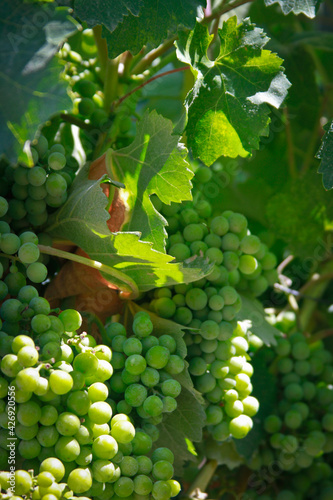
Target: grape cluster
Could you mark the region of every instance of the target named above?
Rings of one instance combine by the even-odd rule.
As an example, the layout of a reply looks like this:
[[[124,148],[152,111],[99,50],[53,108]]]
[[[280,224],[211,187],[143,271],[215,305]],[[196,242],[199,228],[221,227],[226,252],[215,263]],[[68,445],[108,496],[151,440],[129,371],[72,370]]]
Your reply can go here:
[[[265,435],[259,448],[253,455],[247,466],[262,475],[272,463],[277,463],[281,473],[276,480],[283,493],[277,498],[294,500],[312,498],[331,498],[333,485],[333,471],[330,465],[333,449],[333,357],[321,341],[308,344],[304,335],[299,332],[294,332],[278,339],[273,352],[266,350],[265,355],[270,371],[275,372],[278,385],[278,392],[275,409],[263,422]],[[269,492],[264,498],[268,500],[274,497]],[[295,485],[290,492],[290,484]],[[325,490],[330,491],[326,495]]]
[[[241,308],[242,304],[239,291],[249,289],[256,295],[263,293],[276,277],[276,258],[256,236],[250,234],[247,228],[247,220],[243,215],[229,211],[211,219],[211,208],[208,202],[204,201],[184,206],[175,204],[170,207],[163,206],[161,210],[168,220],[171,234],[168,239],[168,253],[180,261],[202,254],[215,263],[212,271],[207,277],[192,284],[175,285],[174,287],[157,289],[149,295],[143,306],[164,318],[170,319],[187,327],[189,331],[184,337],[188,347],[189,370],[196,388],[204,395],[208,405],[206,411],[208,429],[216,440],[221,441],[227,438],[230,434],[237,438],[243,438],[252,427],[252,417],[257,413],[259,405],[257,400],[251,396],[252,388],[250,378],[253,372],[252,367],[248,360],[249,341],[260,344],[260,340],[250,332],[247,332],[245,323],[238,323],[235,319]]]
[[[21,289],[17,299],[8,299],[0,306],[0,318],[11,325],[13,336],[1,330],[0,339],[1,360],[0,369],[0,435],[1,459],[0,468],[4,470],[0,475],[1,488],[7,490],[10,479],[10,472],[6,470],[8,466],[8,431],[15,430],[18,461],[23,470],[16,470],[15,494],[29,496],[33,500],[48,500],[72,497],[83,493],[86,497],[101,500],[106,500],[112,496],[116,498],[133,499],[132,495],[151,495],[154,500],[166,500],[179,493],[180,485],[172,479],[174,454],[167,448],[158,448],[151,454],[153,442],[157,438],[155,426],[146,424],[144,428],[135,428],[133,417],[121,411],[120,407],[128,409],[127,394],[118,403],[110,397],[117,385],[113,383],[112,350],[106,345],[97,343],[92,336],[78,332],[82,323],[81,315],[75,310],[64,310],[58,315],[53,314],[46,299],[39,297],[35,288],[28,285]],[[141,339],[147,338],[146,331],[149,317],[142,315],[134,320],[133,328]],[[128,341],[128,348],[136,337],[127,337],[123,334],[112,336],[122,325],[117,323],[109,326],[107,330],[113,339]],[[139,395],[136,385],[132,386],[130,401]],[[161,353],[152,352],[150,357],[160,363]],[[135,367],[130,354],[124,363],[128,366]],[[178,370],[178,363],[170,361],[171,370]],[[40,472],[33,479],[27,471]],[[15,411],[13,417],[11,397],[15,400]],[[28,318],[22,314],[28,309],[32,311]],[[115,351],[115,363],[119,362],[119,352]]]
[[[164,413],[173,412],[177,407],[176,399],[181,391],[181,384],[173,377],[183,372],[185,365],[183,357],[178,354],[176,340],[170,335],[163,335],[158,338],[153,334],[153,325],[148,312],[139,312],[134,316],[133,327],[133,335],[128,338],[124,326],[119,323],[112,323],[106,327],[107,337],[113,352],[113,360],[114,374],[110,381],[110,387],[113,397],[117,402],[117,410],[132,416],[142,419],[143,427],[154,439],[158,437],[158,430],[156,426],[162,421]]]
[[[0,195],[2,196],[0,210],[1,215],[0,220],[2,226],[5,221],[11,228],[15,232],[43,227],[47,222],[49,214],[64,203],[67,198],[68,189],[74,178],[79,164],[70,154],[66,154],[65,148],[57,143],[49,146],[47,138],[41,135],[37,141],[33,141],[31,149],[34,164],[31,168],[24,166],[0,165]]]
[[[126,146],[135,138],[129,133],[132,126],[132,121],[130,116],[134,111],[135,106],[126,104],[117,113],[117,115],[110,114],[104,99],[103,78],[100,67],[93,32],[91,29],[85,29],[80,36],[80,43],[79,52],[73,50],[67,41],[59,52],[58,56],[65,65],[64,77],[70,85],[72,91],[73,105],[73,111],[79,119],[84,121],[86,126],[80,128],[80,139],[84,148],[87,158],[89,158],[95,147],[98,142],[101,133],[108,132],[112,125],[114,140],[111,147],[118,149]],[[130,105],[134,109],[128,109]]]

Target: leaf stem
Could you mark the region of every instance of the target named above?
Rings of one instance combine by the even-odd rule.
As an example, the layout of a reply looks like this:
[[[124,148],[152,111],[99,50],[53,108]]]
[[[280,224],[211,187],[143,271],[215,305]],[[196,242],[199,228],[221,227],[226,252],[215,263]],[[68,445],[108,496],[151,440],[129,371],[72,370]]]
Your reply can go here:
[[[251,2],[255,0],[239,0],[234,3],[226,6],[225,6],[223,1],[222,7],[221,5],[215,12],[213,11],[211,15],[208,16],[203,18],[201,22],[203,24],[208,24],[212,21],[220,17],[224,14],[240,6]]]
[[[218,463],[216,460],[209,460],[204,466],[196,478],[187,491],[185,498],[196,498],[195,494],[197,491],[204,492],[209,484],[216,470]]]
[[[171,74],[182,71],[188,70],[190,66],[184,66],[180,68],[176,68],[154,76],[154,77],[150,78],[138,86],[133,89],[129,92],[117,100],[114,104],[114,108],[118,107],[123,101],[142,88],[153,81],[168,75]]]
[[[132,72],[134,74],[141,74],[145,70],[150,67],[153,61],[162,55],[166,52],[172,47],[174,43],[178,36],[175,36],[165,42],[155,49],[151,51],[147,54],[133,67]]]
[[[104,81],[105,76],[108,57],[107,45],[106,40],[102,38],[102,27],[103,26],[100,25],[93,27],[93,31],[99,59],[101,70],[101,75]]]
[[[79,255],[64,251],[48,246],[42,245],[38,245],[40,252],[45,254],[67,259],[87,266],[104,273],[113,278],[112,283],[114,283],[120,290],[131,294],[131,298],[137,298],[139,294],[138,288],[135,282],[128,276],[120,271],[115,269],[100,262]]]
[[[91,124],[86,123],[82,120],[74,115],[65,113],[61,113],[63,114],[60,114],[60,118],[61,118],[63,122],[66,122],[76,126],[82,129],[87,130],[91,130],[92,128]]]
[[[118,76],[119,58],[118,56],[115,60],[108,59],[107,61],[105,74],[104,87],[104,109],[109,112],[112,102],[117,98],[118,92],[118,81],[119,77]]]

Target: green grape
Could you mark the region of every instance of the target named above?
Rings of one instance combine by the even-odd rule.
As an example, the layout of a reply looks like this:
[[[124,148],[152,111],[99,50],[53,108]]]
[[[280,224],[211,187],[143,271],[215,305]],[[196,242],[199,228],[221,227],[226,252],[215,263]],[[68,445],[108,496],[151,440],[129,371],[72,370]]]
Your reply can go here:
[[[134,455],[144,455],[149,453],[152,447],[152,440],[150,436],[146,433],[142,431],[137,429],[134,437],[131,443],[132,445],[132,451]]]
[[[150,367],[157,369],[161,369],[165,367],[167,364],[169,360],[170,356],[170,351],[166,348],[162,346],[155,346],[150,348],[147,352],[145,356],[147,363]]]
[[[19,237],[15,234],[11,233],[5,233],[7,234],[2,234],[0,241],[0,247],[1,251],[7,254],[12,255],[16,253],[20,247],[21,243],[21,241]]]
[[[112,414],[112,408],[107,402],[99,401],[91,404],[89,408],[88,413],[89,419],[93,422],[97,424],[104,424],[108,422],[111,418]]]
[[[141,338],[145,338],[149,336],[153,330],[153,325],[151,320],[148,314],[146,313],[139,315],[139,313],[135,315],[133,323],[133,331],[137,336]]]
[[[206,293],[202,290],[198,288],[193,288],[187,292],[185,296],[185,301],[188,307],[193,310],[200,310],[204,308],[207,304],[207,297]]]
[[[61,436],[57,442],[55,446],[55,451],[60,460],[64,462],[71,462],[75,460],[79,456],[80,452],[80,446],[76,439],[71,436]]]
[[[25,368],[20,371],[17,375],[15,380],[17,386],[19,390],[30,392],[34,392],[38,385],[39,375],[39,373],[37,369],[31,368]]]
[[[48,271],[45,265],[39,262],[34,262],[28,266],[27,271],[26,269],[27,277],[34,283],[42,283],[46,279]]]
[[[29,440],[20,441],[18,447],[18,451],[21,456],[22,457],[26,459],[33,459],[39,456],[39,455],[41,451],[41,446],[37,439],[34,438]]]
[[[126,359],[125,363],[125,367],[128,372],[132,375],[141,375],[146,369],[147,364],[145,358],[138,354],[133,354]]]
[[[242,255],[239,260],[239,269],[243,274],[248,275],[254,273],[258,266],[258,263],[256,259],[251,255]]]
[[[162,297],[157,299],[154,301],[154,309],[157,315],[166,319],[170,318],[175,314],[176,310],[176,306],[174,302],[170,298],[166,297]]]
[[[84,493],[90,489],[92,485],[92,476],[90,470],[87,468],[83,469],[81,468],[77,468],[70,472],[69,477],[68,475],[67,483],[70,489],[76,494]]]
[[[89,117],[93,112],[95,109],[95,104],[93,100],[89,98],[85,97],[83,97],[79,103],[78,108],[79,112],[81,115]]]
[[[132,337],[133,338],[126,339],[122,346],[123,350],[124,353],[128,356],[134,355],[137,354],[137,355],[141,354],[142,350],[142,344],[138,338]]]
[[[56,423],[56,428],[59,433],[64,436],[71,436],[75,435],[78,431],[80,427],[80,421],[78,417],[74,414],[69,412],[62,412],[58,417]]]
[[[245,415],[240,415],[231,420],[229,426],[230,432],[233,437],[237,439],[241,439],[245,437],[251,429],[253,424],[251,419],[249,416]]]
[[[152,497],[156,500],[168,500],[171,496],[171,487],[167,481],[161,480],[159,480],[154,483],[152,491]]]
[[[57,440],[58,442],[59,434],[57,430],[54,426],[49,426],[45,427],[40,427],[36,437],[40,445],[44,447],[52,447],[56,444]]]
[[[51,426],[56,423],[58,417],[58,413],[56,408],[54,406],[50,405],[43,405],[41,409],[41,415],[39,419],[40,424],[44,426]]]
[[[189,224],[184,228],[183,232],[183,236],[186,242],[193,242],[198,240],[202,240],[203,236],[204,236],[203,229],[200,224]]]
[[[56,171],[60,170],[64,168],[66,164],[66,158],[63,153],[59,152],[52,152],[48,157],[48,165],[52,170],[56,170]],[[46,183],[46,188],[48,191],[47,184],[47,180]]]
[[[83,415],[87,414],[90,406],[90,400],[87,391],[83,391],[80,390],[73,392],[72,391],[69,395],[67,399],[67,405],[68,409],[73,411],[73,412],[79,416],[83,416]]]
[[[94,454],[97,458],[110,460],[117,454],[118,450],[118,445],[116,440],[112,436],[108,435],[100,435],[94,440],[92,448]]]

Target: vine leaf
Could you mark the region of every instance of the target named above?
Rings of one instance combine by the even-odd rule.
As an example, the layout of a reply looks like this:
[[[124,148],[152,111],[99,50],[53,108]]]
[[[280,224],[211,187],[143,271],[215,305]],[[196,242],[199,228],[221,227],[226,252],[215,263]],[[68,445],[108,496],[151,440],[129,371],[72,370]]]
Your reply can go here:
[[[245,321],[249,322],[249,328],[251,331],[253,333],[263,340],[264,343],[268,346],[276,345],[276,337],[281,336],[281,333],[272,325],[267,322],[265,318],[265,312],[263,307],[259,301],[242,295],[242,307],[240,311],[237,316],[237,320],[241,321]]]
[[[172,122],[159,115],[154,111],[150,113],[147,111],[139,122],[135,139],[128,147],[115,151],[109,150],[106,160],[107,169],[110,176],[124,183],[130,220],[126,228],[130,231],[136,230],[140,231],[142,240],[153,243],[153,248],[159,251],[165,251],[166,221],[162,215],[156,210],[150,199],[150,195],[156,194],[163,203],[178,202],[192,199],[191,191],[192,185],[190,180],[194,175],[185,159],[187,151],[185,147],[178,143],[179,137],[172,134]]]
[[[321,0],[265,0],[265,5],[269,6],[275,3],[279,4],[284,15],[291,13],[291,12],[296,15],[300,14],[304,14],[310,18],[314,18],[321,2]]]
[[[327,191],[333,188],[333,119],[330,123],[326,124],[324,128],[326,132],[323,138],[322,143],[317,153],[316,158],[321,160],[320,166],[317,172],[323,175],[322,179],[324,187]]]
[[[82,21],[86,21],[89,27],[93,27],[99,24],[103,25],[102,36],[107,40],[109,57],[114,58],[125,51],[129,50],[134,54],[138,53],[144,45],[157,46],[171,33],[175,33],[179,24],[189,29],[194,27],[198,7],[205,7],[206,0],[169,0],[165,2],[157,2],[153,0],[123,0],[119,2],[114,0],[100,0],[92,2],[91,0],[75,0],[75,13]]]
[[[102,179],[94,180],[88,180],[89,165],[86,165],[80,172],[73,183],[68,199],[50,218],[47,230],[50,235],[58,239],[71,241],[89,255],[91,259],[116,269],[126,274],[135,281],[141,291],[146,291],[159,286],[167,286],[182,282],[191,282],[199,279],[209,273],[212,267],[208,260],[200,257],[180,263],[171,263],[173,257],[152,249],[152,243],[140,241],[140,232],[111,232],[107,226],[107,222],[110,216],[106,209],[109,202],[100,185]],[[103,276],[109,280],[109,276],[102,272]]]
[[[204,408],[188,390],[183,388],[181,394],[177,399],[177,409],[171,414],[164,419],[162,423],[158,425],[160,433],[159,439],[155,442],[156,447],[167,447],[171,449],[175,456],[175,460],[174,464],[176,475],[181,475],[184,462],[195,458],[193,454],[188,451],[188,445],[186,440],[193,442],[200,442],[202,439],[202,429],[205,423],[206,418]]]
[[[1,99],[0,108],[0,148],[12,162],[16,162],[17,158],[27,163],[31,163],[27,153],[22,152],[23,146],[27,140],[33,139],[38,124],[45,122],[53,113],[71,108],[72,103],[66,91],[67,85],[65,81],[58,78],[62,68],[58,60],[53,58],[63,41],[76,31],[76,26],[73,19],[68,15],[69,10],[63,7],[57,8],[52,4],[43,5],[23,2],[18,0],[3,0],[0,5],[0,16],[1,32],[0,39],[1,51],[0,94],[7,97]]]
[[[185,102],[188,118],[186,129],[188,144],[192,149],[194,155],[210,166],[221,155],[234,158],[238,156],[245,157],[251,154],[252,149],[258,149],[260,136],[268,136],[269,105],[279,108],[284,100],[290,85],[281,67],[282,60],[275,54],[263,48],[269,40],[262,29],[258,28],[247,19],[238,25],[236,16],[226,21],[218,32],[221,45],[219,56],[213,61],[208,58],[207,51],[213,39],[207,28],[198,23],[191,33],[180,32],[177,44],[177,55],[181,61],[190,65],[196,78],[195,85],[188,95]]]
[[[74,7],[75,15],[82,21],[86,21],[89,27],[92,27],[103,24],[106,28],[112,32],[117,26],[120,23],[127,17],[131,15],[134,16],[138,16],[141,8],[143,6],[144,0],[84,0],[75,0]]]

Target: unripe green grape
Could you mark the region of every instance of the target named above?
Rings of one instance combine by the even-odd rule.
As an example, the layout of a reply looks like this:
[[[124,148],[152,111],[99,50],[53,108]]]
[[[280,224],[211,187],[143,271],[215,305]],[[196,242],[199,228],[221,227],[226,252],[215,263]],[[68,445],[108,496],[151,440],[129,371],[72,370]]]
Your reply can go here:
[[[168,254],[175,258],[176,261],[183,261],[189,258],[191,255],[190,249],[184,244],[182,243],[178,243],[171,246],[168,251]]]
[[[48,157],[48,164],[51,169],[56,171],[60,170],[64,168],[66,164],[66,158],[63,153],[59,152],[52,152]]]
[[[251,418],[246,415],[241,415],[235,418],[234,418],[230,421],[229,426],[230,432],[233,437],[237,439],[241,439],[245,437],[251,429],[253,425]]]

